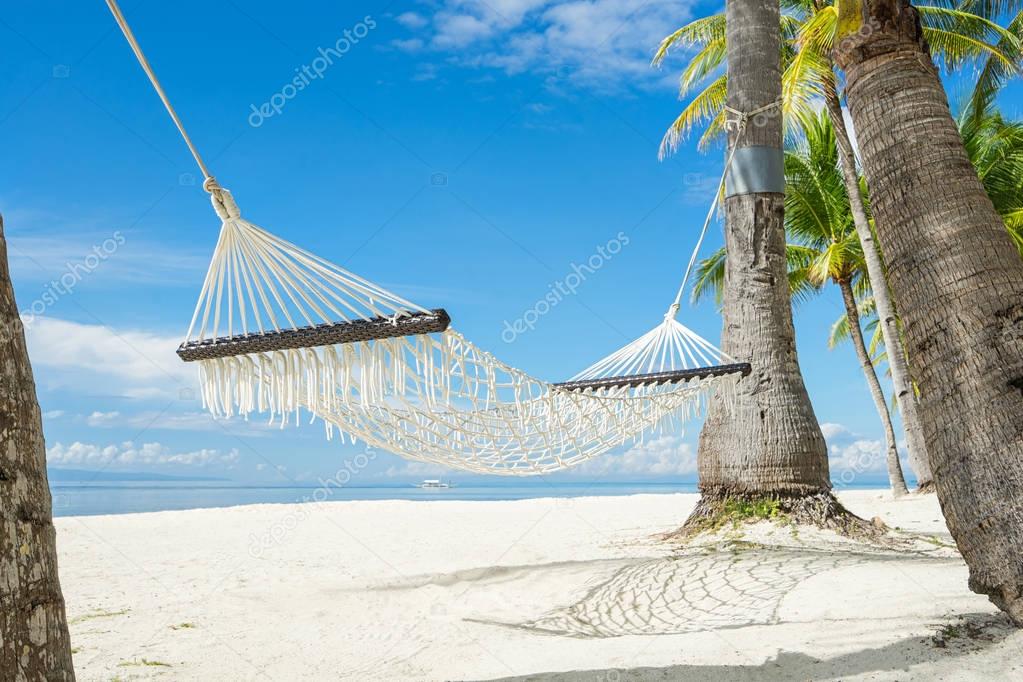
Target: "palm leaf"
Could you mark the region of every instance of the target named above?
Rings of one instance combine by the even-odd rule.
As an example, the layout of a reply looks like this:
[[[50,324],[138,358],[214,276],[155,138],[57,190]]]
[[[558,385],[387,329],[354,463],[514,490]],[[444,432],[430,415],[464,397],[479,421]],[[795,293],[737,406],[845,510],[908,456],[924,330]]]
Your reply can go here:
[[[715,118],[722,117],[723,107],[725,103],[727,86],[726,75],[722,74],[708,85],[687,105],[665,133],[660,146],[659,157],[662,159],[675,151],[688,136],[694,127],[707,123],[713,122]]]
[[[718,308],[723,304],[723,294],[726,259],[726,250],[724,246],[712,253],[709,257],[698,262],[695,272],[691,296],[694,303],[701,301],[709,295],[713,296]]]
[[[652,62],[655,66],[660,65],[671,49],[689,47],[696,45],[704,45],[716,41],[724,41],[726,34],[726,23],[724,14],[721,13],[698,19],[684,26],[662,40],[655,53]]]

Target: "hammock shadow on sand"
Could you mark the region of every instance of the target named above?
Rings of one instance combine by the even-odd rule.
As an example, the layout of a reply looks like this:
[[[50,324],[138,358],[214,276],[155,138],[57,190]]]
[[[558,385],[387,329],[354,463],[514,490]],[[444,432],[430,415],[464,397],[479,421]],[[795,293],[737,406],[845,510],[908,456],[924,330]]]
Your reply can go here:
[[[536,672],[528,675],[495,679],[490,682],[591,682],[595,680],[619,680],[623,682],[662,682],[666,680],[698,680],[702,682],[735,682],[786,679],[803,680],[846,679],[856,676],[868,676],[872,679],[929,679],[928,670],[912,670],[913,666],[937,663],[955,667],[957,659],[976,656],[987,649],[999,645],[1015,632],[1005,615],[986,613],[971,613],[961,615],[960,623],[978,633],[955,646],[944,648],[935,645],[932,638],[913,636],[897,639],[881,646],[850,651],[827,658],[818,658],[800,651],[777,650],[777,654],[759,663],[682,664],[665,667],[639,667],[579,670],[567,672]],[[999,670],[989,669],[990,679],[998,679]]]
[[[632,635],[662,635],[780,623],[779,611],[785,597],[804,580],[836,569],[871,561],[902,561],[919,557],[902,553],[861,553],[758,548],[754,550],[694,552],[674,557],[649,560],[623,567],[571,605],[554,610],[536,619],[518,623],[501,623],[479,620],[475,622],[499,625],[537,633],[580,638],[602,638]]]

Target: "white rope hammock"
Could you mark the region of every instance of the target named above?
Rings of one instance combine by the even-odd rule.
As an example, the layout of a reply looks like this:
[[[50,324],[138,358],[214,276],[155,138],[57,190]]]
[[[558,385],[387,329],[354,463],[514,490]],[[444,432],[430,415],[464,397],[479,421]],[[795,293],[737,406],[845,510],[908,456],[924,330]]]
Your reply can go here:
[[[204,174],[204,185],[223,224],[185,342],[178,351],[183,359],[198,362],[203,403],[217,417],[263,413],[285,425],[303,409],[325,421],[328,438],[335,432],[411,459],[487,474],[536,475],[571,467],[641,436],[655,426],[673,427],[702,413],[713,390],[727,397],[750,365],[737,363],[676,320],[681,298],[717,203],[721,181],[677,295],[660,325],[567,381],[558,385],[532,378],[475,346],[450,327],[446,311],[423,308],[288,242],[243,219],[231,194],[216,183],[191,141],[114,0],[106,2]]]

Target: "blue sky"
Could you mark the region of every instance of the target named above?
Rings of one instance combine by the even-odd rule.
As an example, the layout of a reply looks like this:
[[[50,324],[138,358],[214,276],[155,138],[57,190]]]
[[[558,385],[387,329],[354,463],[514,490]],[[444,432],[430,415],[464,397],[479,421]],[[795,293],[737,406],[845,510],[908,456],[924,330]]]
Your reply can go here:
[[[125,2],[122,8],[220,184],[232,190],[247,218],[425,306],[448,308],[461,332],[510,363],[551,381],[566,378],[656,324],[670,302],[720,170],[721,152],[700,155],[692,143],[667,162],[657,161],[657,142],[680,106],[675,95],[679,58],[657,71],[647,64],[659,38],[688,19],[716,11],[716,3],[614,1],[452,0],[343,3],[199,2]],[[326,442],[319,424],[281,430],[260,423],[212,422],[195,398],[195,372],[172,353],[185,332],[219,227],[194,164],[101,1],[33,2],[9,7],[0,21],[8,66],[0,74],[0,128],[7,162],[0,166],[0,195],[19,305],[24,310],[52,466],[220,476],[240,481],[307,482],[332,473],[359,449]],[[827,328],[842,311],[836,290],[829,290],[795,312],[800,355],[814,406],[839,458],[877,451],[881,430],[851,348],[826,349]],[[697,424],[684,436],[658,436],[571,476],[692,480]],[[504,324],[522,316],[560,279],[621,231],[630,244],[527,332],[509,343]],[[416,478],[428,472],[382,453],[364,473],[366,481]],[[682,321],[716,342],[721,322],[710,304],[684,310]],[[299,93],[285,88],[297,75],[318,71]],[[340,43],[346,50],[325,66],[320,53]],[[705,252],[721,244],[720,229],[714,228]]]

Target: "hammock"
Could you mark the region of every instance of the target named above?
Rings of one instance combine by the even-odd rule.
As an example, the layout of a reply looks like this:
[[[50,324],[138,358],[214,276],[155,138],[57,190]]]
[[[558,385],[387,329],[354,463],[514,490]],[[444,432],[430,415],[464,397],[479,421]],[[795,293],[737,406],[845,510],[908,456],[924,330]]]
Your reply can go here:
[[[305,410],[324,421],[329,439],[335,432],[411,459],[483,473],[506,475],[536,475],[569,468],[641,436],[654,426],[673,426],[703,413],[712,391],[727,396],[751,366],[730,358],[676,320],[682,296],[724,183],[722,179],[676,297],[660,325],[563,383],[548,383],[531,377],[472,344],[450,326],[450,317],[444,309],[427,309],[296,246],[243,219],[232,194],[217,183],[191,141],[114,0],[106,2],[198,164],[222,228],[185,341],[177,351],[182,360],[198,363],[203,405],[219,418],[263,412],[285,424]]]

